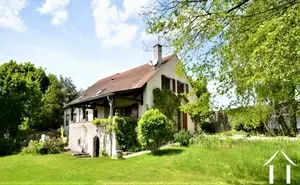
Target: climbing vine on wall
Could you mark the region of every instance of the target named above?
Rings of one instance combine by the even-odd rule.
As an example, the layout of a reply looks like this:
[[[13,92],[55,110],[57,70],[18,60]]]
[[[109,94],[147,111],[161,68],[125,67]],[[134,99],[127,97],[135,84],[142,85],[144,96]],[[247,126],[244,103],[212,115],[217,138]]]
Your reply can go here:
[[[166,117],[172,121],[172,122],[174,126],[177,122],[178,116],[178,112],[180,105],[181,100],[181,96],[178,96],[170,90],[168,89],[161,89],[157,88],[153,90],[153,94],[154,100],[153,98],[154,108],[155,108],[160,110]]]

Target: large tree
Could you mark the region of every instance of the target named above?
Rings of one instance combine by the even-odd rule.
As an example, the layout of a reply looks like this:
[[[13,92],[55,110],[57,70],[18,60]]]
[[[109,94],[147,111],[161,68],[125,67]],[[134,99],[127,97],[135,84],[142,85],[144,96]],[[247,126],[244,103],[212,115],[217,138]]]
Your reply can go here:
[[[13,138],[17,135],[18,127],[21,124],[25,117],[36,117],[41,107],[41,100],[42,94],[41,90],[46,80],[42,80],[47,76],[38,69],[35,69],[31,63],[19,64],[18,65],[15,61],[11,61],[0,66],[0,113],[0,136],[8,131]]]
[[[300,37],[299,23],[300,1],[294,0],[258,0],[254,1],[246,0],[233,0],[229,1],[217,0],[213,1],[201,0],[192,1],[188,0],[173,0],[169,1],[157,0],[157,3],[153,4],[146,9],[144,15],[147,21],[149,33],[161,34],[165,41],[175,48],[175,51],[184,56],[184,61],[188,62],[188,55],[192,53],[193,57],[201,61],[198,64],[197,69],[211,68],[205,72],[212,71],[217,74],[211,76],[220,81],[221,92],[226,93],[230,89],[234,89],[239,105],[260,104],[271,104],[275,107],[278,122],[283,124],[280,120],[282,111],[281,105],[287,105],[290,119],[290,130],[293,135],[297,132],[296,123],[296,118],[297,106],[296,97],[299,90],[300,70],[300,51],[299,47]]]

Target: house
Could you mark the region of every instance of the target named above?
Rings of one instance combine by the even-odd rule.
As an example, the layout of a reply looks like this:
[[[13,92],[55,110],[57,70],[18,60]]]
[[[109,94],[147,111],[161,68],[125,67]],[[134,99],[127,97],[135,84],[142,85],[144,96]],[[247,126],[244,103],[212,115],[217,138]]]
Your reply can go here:
[[[109,156],[116,156],[117,144],[113,136],[106,135],[103,128],[98,129],[90,122],[95,118],[107,118],[117,112],[121,116],[130,116],[136,118],[140,117],[149,109],[153,108],[153,89],[158,88],[164,88],[172,90],[175,93],[183,93],[191,90],[192,88],[186,76],[178,76],[176,73],[176,65],[179,59],[176,55],[162,57],[162,46],[158,44],[154,46],[154,57],[153,62],[142,65],[124,72],[115,74],[99,80],[85,91],[73,101],[67,104],[64,111],[64,126],[69,138],[69,148],[73,151],[88,153],[94,157],[99,155],[99,151],[105,150]],[[180,111],[178,122],[178,129],[184,129],[195,132],[195,125],[192,121],[190,116]]]

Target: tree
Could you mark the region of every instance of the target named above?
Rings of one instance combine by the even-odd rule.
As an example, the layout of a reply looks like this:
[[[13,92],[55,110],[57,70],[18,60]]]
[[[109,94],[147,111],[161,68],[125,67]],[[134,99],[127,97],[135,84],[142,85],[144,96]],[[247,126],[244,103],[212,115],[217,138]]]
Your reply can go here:
[[[79,94],[80,91],[78,91],[77,92],[76,87],[75,85],[70,77],[67,78],[67,77],[60,76],[60,82],[62,85],[62,92],[64,96],[64,98],[63,103],[65,104],[70,102],[76,98]]]
[[[36,70],[31,63],[19,64],[18,65],[15,61],[11,61],[0,66],[0,105],[1,103],[0,112],[0,134],[2,137],[4,133],[8,131],[10,137],[15,138],[17,134],[18,130],[18,126],[21,124],[25,117],[35,117],[39,111],[41,107],[41,100],[42,94],[40,89],[43,83],[40,83],[43,78],[39,78],[36,72],[42,76],[43,76],[40,70]]]
[[[48,77],[50,82],[49,86],[47,90],[43,96],[42,101],[43,105],[39,116],[39,122],[35,124],[34,128],[41,130],[56,129],[60,127],[63,123],[63,105],[65,96],[64,95],[63,88],[63,84],[59,81],[55,75],[49,73]]]
[[[147,111],[146,111],[141,118],[138,123],[138,127],[139,131],[138,134],[138,138],[141,144],[149,148],[153,154],[156,154],[158,151],[163,142],[168,140],[171,133],[172,126],[168,118],[157,109],[151,109]]]
[[[280,105],[285,104],[289,107],[290,126],[291,134],[295,135],[297,131],[296,124],[296,116],[297,108],[296,95],[299,91],[300,69],[300,61],[299,63],[300,51],[298,45],[300,37],[299,18],[300,2],[295,0],[282,1],[274,0],[259,0],[255,1],[245,0],[240,0],[224,1],[220,0],[212,1],[204,1],[200,0],[194,1],[181,0],[163,1],[158,0],[158,3],[147,8],[144,14],[148,24],[148,29],[149,33],[161,34],[170,45],[174,47],[176,52],[184,56],[184,62],[190,62],[189,54],[193,53],[196,59],[200,61],[195,69],[204,68],[211,68],[207,70],[218,74],[210,76],[220,82],[220,93],[226,93],[230,89],[234,89],[237,99],[236,104],[244,106],[251,105],[272,105],[275,109],[278,123],[284,128],[286,124],[281,122]],[[200,51],[198,55],[195,51]]]

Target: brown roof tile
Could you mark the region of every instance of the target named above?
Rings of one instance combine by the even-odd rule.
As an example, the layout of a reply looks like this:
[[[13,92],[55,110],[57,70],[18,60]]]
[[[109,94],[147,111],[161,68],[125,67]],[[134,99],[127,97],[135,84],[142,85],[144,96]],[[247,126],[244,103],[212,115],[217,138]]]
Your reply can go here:
[[[78,97],[73,101],[66,105],[66,106],[84,102],[93,99],[97,99],[97,97],[102,97],[111,93],[142,88],[152,76],[156,73],[157,69],[153,66],[148,64],[145,64],[138,67],[129,70],[124,72],[115,74],[99,80],[85,91],[83,92],[81,96]],[[161,60],[163,60],[163,64],[171,60],[171,58],[175,55],[172,55],[165,57]]]

